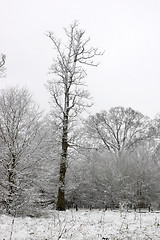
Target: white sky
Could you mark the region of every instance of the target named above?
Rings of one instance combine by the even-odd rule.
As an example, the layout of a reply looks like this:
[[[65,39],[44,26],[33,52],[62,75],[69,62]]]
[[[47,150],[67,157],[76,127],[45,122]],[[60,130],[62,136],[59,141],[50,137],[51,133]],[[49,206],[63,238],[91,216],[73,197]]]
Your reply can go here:
[[[130,107],[141,112],[146,115],[153,117],[160,112],[160,0],[0,0],[0,53],[5,53],[7,56],[7,77],[0,80],[2,88],[9,85],[15,85],[26,86],[33,94],[34,98],[43,108],[47,108],[49,99],[49,95],[44,86],[48,78],[48,68],[50,67],[54,53],[52,44],[45,34],[48,30],[55,32],[58,37],[63,37],[63,27],[67,27],[75,20],[79,20],[81,28],[86,30],[86,37],[91,37],[91,45],[97,47],[101,50],[105,50],[105,55],[97,60],[101,62],[98,68],[90,68],[86,80],[90,92],[93,98],[95,104],[92,109],[92,112],[98,112],[102,110],[108,110],[112,107],[119,106]]]

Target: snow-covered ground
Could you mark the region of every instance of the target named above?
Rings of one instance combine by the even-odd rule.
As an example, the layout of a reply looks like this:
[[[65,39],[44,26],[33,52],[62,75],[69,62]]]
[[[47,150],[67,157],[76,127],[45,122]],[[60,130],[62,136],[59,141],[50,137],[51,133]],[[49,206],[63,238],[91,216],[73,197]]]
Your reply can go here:
[[[54,211],[50,212],[48,216],[39,218],[32,218],[28,217],[24,218],[19,217],[14,219],[11,217],[4,215],[0,215],[0,240],[45,240],[59,240],[57,239],[66,240],[100,240],[104,239],[109,240],[118,240],[122,239],[127,240],[133,239],[140,240],[144,239],[147,240],[160,240],[160,213],[141,213],[135,212],[105,211],[107,212],[95,210],[90,211],[84,210],[80,210],[77,212],[74,210],[68,210],[64,212],[60,212]]]

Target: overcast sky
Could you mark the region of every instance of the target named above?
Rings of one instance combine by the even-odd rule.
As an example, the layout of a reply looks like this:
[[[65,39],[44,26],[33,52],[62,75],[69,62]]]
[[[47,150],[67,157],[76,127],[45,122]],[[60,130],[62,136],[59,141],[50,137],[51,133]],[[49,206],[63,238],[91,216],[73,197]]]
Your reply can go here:
[[[44,85],[49,77],[48,70],[54,57],[53,45],[45,35],[46,31],[53,31],[58,37],[63,38],[63,27],[68,27],[74,20],[78,20],[81,28],[86,31],[86,36],[91,38],[91,45],[105,51],[105,55],[97,60],[102,63],[96,68],[90,68],[86,79],[87,84],[95,104],[92,109],[93,113],[103,110],[108,110],[112,107],[119,106],[130,107],[141,112],[146,115],[153,117],[160,112],[160,0],[0,0],[0,53],[5,53],[7,56],[7,77],[4,79],[0,79],[1,83],[0,89],[11,85],[27,86],[33,94],[34,98],[43,108],[47,108],[49,99],[49,95]]]

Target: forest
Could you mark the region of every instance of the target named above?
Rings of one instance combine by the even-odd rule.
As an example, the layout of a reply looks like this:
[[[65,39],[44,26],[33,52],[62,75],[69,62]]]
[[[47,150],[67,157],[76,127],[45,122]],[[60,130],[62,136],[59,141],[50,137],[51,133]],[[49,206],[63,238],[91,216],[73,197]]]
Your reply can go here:
[[[119,208],[120,204],[126,204],[128,208],[137,209],[141,208],[160,209],[160,203],[160,117],[159,113],[153,120],[140,112],[128,107],[119,106],[93,114],[85,114],[92,105],[92,100],[84,80],[87,76],[87,69],[98,66],[96,59],[106,54],[90,46],[90,39],[85,37],[85,31],[81,30],[78,23],[74,23],[64,30],[66,38],[63,43],[51,31],[45,35],[52,43],[56,52],[54,60],[49,70],[51,78],[46,84],[46,91],[49,91],[51,98],[51,105],[49,113],[45,114],[40,109],[33,96],[27,88],[9,87],[1,90],[0,95],[0,211],[11,215],[38,216],[45,209],[65,210],[71,208],[79,209],[83,208],[112,209]],[[1,77],[5,77],[6,72],[5,65],[7,59],[2,53],[1,57],[0,68]]]

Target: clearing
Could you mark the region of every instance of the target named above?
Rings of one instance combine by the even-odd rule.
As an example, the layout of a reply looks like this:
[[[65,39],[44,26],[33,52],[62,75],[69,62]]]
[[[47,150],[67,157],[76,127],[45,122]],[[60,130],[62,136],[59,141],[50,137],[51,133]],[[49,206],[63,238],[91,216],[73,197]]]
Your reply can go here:
[[[18,217],[14,218],[9,216],[4,215],[0,215],[0,240],[60,240],[94,240],[123,240],[121,239],[128,240],[144,240],[160,240],[160,213],[150,212],[152,213],[127,212],[113,211],[91,210],[80,210],[76,212],[75,210],[68,210],[64,212],[53,211],[47,212],[45,217],[36,218],[24,217],[26,218]]]

